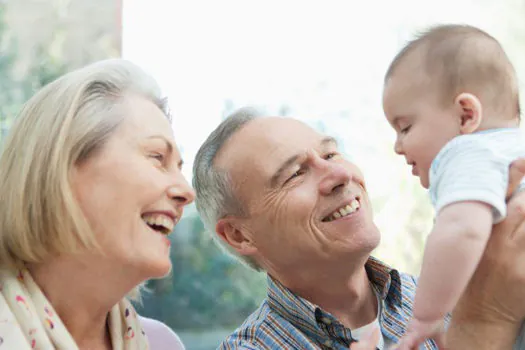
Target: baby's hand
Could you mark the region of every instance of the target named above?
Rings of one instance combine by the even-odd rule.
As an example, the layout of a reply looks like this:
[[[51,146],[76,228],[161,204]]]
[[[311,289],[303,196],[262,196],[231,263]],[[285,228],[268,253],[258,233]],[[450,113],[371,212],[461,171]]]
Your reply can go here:
[[[419,345],[423,343],[427,339],[433,339],[436,343],[439,349],[445,349],[444,338],[444,329],[442,320],[432,321],[421,321],[414,318],[410,322],[406,334],[402,338],[396,349],[399,350],[415,350],[419,349]]]

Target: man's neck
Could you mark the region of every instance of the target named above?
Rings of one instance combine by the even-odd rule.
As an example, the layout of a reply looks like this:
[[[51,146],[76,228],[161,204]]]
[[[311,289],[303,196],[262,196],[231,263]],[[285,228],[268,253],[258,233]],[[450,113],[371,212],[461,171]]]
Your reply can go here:
[[[111,349],[111,341],[107,324],[108,314],[112,307],[119,302],[122,296],[126,294],[126,287],[119,288],[120,282],[115,278],[106,278],[100,275],[96,275],[96,268],[86,266],[76,261],[72,261],[65,259],[58,259],[49,263],[29,267],[30,273],[55,310],[80,349]],[[104,283],[104,281],[111,281],[111,283]]]
[[[341,271],[341,267],[335,268],[324,267],[322,270],[319,266],[310,274],[296,278],[292,281],[282,280],[278,276],[274,276],[284,285],[296,294],[305,299],[318,306],[338,319],[342,324],[351,329],[361,327],[373,321],[377,316],[377,298],[371,286],[363,263],[356,266],[356,270]],[[325,271],[325,273],[316,273],[314,272]]]

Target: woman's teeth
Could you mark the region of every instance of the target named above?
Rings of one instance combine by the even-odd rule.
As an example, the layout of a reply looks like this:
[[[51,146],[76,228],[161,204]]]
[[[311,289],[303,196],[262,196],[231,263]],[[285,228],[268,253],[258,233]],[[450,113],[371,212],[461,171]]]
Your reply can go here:
[[[156,231],[166,235],[172,232],[175,226],[175,221],[171,218],[165,215],[161,214],[146,214],[142,216],[142,218],[146,224]]]

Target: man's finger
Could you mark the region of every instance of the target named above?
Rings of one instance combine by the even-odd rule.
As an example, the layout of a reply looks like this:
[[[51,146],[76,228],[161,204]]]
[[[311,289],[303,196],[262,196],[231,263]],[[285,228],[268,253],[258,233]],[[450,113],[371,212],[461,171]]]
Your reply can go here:
[[[509,171],[509,183],[507,191],[507,196],[506,194],[507,199],[513,194],[518,187],[522,179],[525,174],[525,158],[520,158],[511,163]]]

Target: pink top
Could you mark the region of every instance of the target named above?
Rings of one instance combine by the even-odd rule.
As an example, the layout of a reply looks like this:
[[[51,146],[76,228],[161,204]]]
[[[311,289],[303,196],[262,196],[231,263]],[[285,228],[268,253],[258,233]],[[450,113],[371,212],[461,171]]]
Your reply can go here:
[[[163,323],[159,321],[145,317],[139,316],[139,320],[143,327],[144,332],[145,332],[150,346],[150,350],[185,350],[183,343],[173,330]]]

